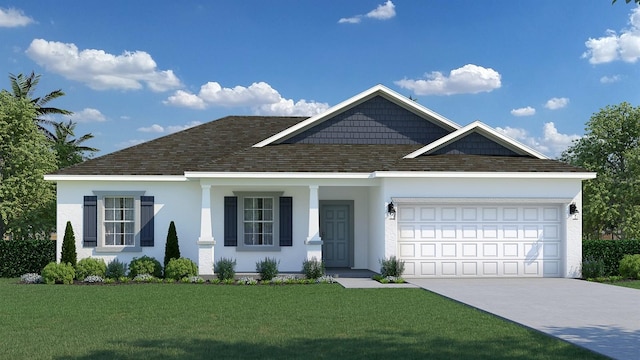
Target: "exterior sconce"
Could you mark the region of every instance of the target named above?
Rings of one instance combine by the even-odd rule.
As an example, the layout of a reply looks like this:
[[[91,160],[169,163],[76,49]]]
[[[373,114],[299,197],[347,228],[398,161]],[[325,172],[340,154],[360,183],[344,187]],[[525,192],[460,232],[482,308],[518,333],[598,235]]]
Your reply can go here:
[[[387,206],[387,214],[390,220],[395,220],[396,218],[396,210],[394,205],[393,202],[390,202]]]
[[[579,211],[576,204],[574,203],[573,203],[569,205],[569,214],[572,215],[573,219],[576,220],[578,219],[578,215]]]

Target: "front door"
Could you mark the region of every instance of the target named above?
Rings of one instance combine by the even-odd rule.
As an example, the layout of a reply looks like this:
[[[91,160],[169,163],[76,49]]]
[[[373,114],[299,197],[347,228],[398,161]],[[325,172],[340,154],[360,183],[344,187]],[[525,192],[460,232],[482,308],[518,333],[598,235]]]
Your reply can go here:
[[[323,259],[326,267],[350,267],[350,261],[351,225],[351,213],[350,205],[346,204],[321,204],[320,220],[321,232],[321,237],[323,242],[322,249]]]

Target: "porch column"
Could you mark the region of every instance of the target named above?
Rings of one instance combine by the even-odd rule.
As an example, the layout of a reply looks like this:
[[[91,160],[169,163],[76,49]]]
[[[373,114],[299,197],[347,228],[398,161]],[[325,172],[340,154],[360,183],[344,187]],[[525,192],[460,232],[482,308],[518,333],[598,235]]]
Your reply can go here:
[[[211,201],[210,184],[201,184],[202,191],[201,198],[201,210],[200,233],[197,244],[198,244],[198,271],[200,275],[213,275],[214,253],[214,249],[215,241],[212,234],[211,209]]]
[[[322,257],[322,240],[320,236],[319,221],[319,205],[318,190],[319,186],[315,185],[309,185],[309,223],[308,236],[305,242],[307,246],[307,259],[315,258],[321,261]]]

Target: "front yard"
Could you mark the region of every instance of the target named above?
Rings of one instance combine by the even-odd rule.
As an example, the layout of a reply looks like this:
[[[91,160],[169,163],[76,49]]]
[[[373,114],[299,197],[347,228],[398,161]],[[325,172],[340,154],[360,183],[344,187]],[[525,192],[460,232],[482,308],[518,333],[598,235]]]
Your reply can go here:
[[[411,359],[441,358],[506,359],[603,359],[593,353],[419,289],[344,289],[338,284],[261,286],[236,285],[171,284],[92,285],[21,285],[14,279],[0,279],[0,359],[119,359],[282,358],[369,359],[388,358]]]

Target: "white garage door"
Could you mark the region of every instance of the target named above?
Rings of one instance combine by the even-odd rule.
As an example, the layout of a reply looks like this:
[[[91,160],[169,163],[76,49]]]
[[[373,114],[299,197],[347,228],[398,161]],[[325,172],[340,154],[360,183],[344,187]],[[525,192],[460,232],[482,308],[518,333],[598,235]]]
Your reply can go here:
[[[561,211],[559,206],[551,205],[547,206],[541,205],[522,206],[508,205],[485,205],[407,204],[398,206],[398,255],[406,264],[405,277],[561,277],[562,248]]]

